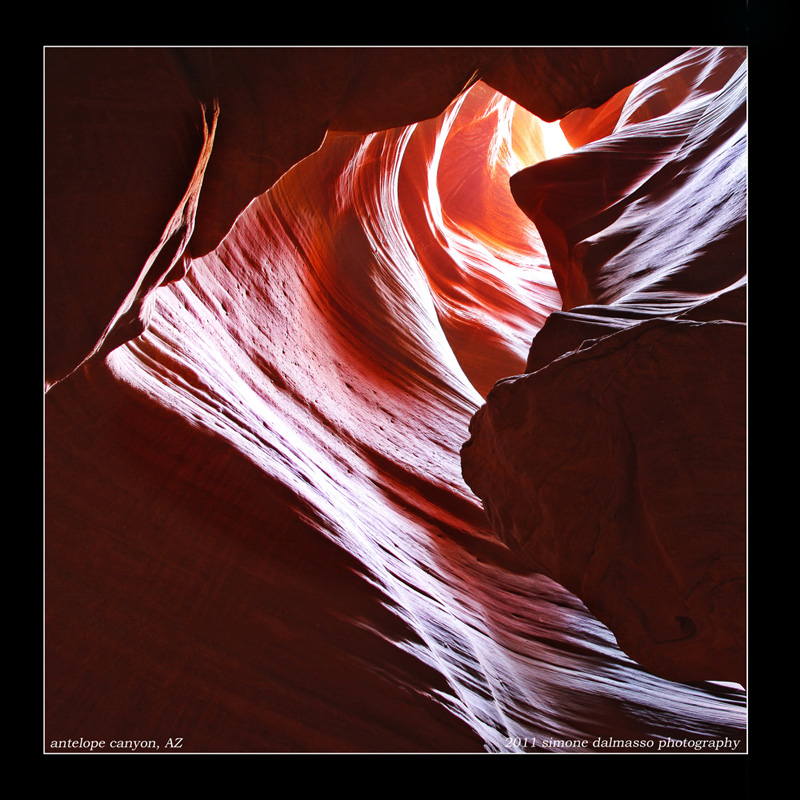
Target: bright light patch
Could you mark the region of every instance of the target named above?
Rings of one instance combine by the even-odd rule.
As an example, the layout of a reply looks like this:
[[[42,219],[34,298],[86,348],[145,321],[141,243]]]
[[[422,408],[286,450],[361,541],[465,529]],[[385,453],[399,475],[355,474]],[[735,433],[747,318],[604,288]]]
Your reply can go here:
[[[512,147],[514,154],[518,160],[518,168],[522,169],[548,159],[564,155],[573,149],[567,140],[560,126],[560,121],[546,122],[535,116],[521,106],[515,105],[514,110],[512,140]]]
[[[542,136],[546,158],[554,158],[565,154],[569,152],[573,149],[566,139],[558,121],[547,123],[549,122],[540,121]]]

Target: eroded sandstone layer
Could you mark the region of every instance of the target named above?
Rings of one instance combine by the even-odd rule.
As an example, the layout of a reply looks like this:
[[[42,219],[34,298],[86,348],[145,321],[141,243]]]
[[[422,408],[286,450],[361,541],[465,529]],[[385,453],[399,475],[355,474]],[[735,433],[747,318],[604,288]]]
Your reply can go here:
[[[188,261],[214,251],[243,210],[297,162],[318,148],[328,131],[373,132],[437,117],[464,88],[481,79],[545,120],[555,120],[584,105],[595,104],[669,60],[678,50],[666,48],[207,48],[144,48],[51,48],[45,51],[46,219],[46,336],[45,383],[48,387],[79,366],[91,353],[102,353],[139,334],[148,321],[150,292],[184,274]]]
[[[60,51],[48,54],[46,469],[46,746],[77,739],[166,743],[177,738],[192,752],[498,752],[626,749],[626,744],[744,739],[744,693],[716,683],[676,683],[642,668],[620,649],[613,634],[577,597],[500,541],[476,495],[463,483],[460,451],[471,420],[498,379],[524,372],[531,340],[561,307],[561,276],[569,263],[550,271],[550,243],[509,191],[510,177],[550,156],[546,124],[581,106],[600,103],[681,54],[664,50],[335,51]]]
[[[533,340],[525,375],[500,381],[474,420],[471,439],[463,452],[465,479],[481,498],[502,538],[538,569],[578,595],[611,629],[626,653],[658,674],[680,681],[717,680],[746,681],[746,506],[746,349],[744,284],[746,269],[746,66],[744,50],[698,49],[684,55],[640,83],[625,99],[613,131],[559,159],[532,166],[511,178],[514,195],[541,232],[564,303]]]

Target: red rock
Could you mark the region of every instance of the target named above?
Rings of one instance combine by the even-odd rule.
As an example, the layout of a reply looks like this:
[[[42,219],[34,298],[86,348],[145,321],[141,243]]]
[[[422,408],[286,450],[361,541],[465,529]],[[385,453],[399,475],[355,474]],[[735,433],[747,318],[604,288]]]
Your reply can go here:
[[[564,311],[553,313],[533,340],[524,375],[499,382],[472,424],[472,438],[463,451],[465,479],[483,501],[503,539],[525,555],[535,567],[575,593],[614,632],[624,651],[655,673],[679,681],[720,680],[745,681],[746,424],[745,387],[746,64],[744,51],[709,48],[690,52],[640,83],[629,95],[614,133],[560,158],[535,165],[511,177],[512,193],[540,230],[564,303]]]
[[[521,208],[534,220],[544,240],[565,310],[589,304],[649,304],[683,309],[734,285],[744,277],[746,196],[746,53],[740,49],[709,48],[680,57],[665,75],[657,73],[630,96],[623,118],[629,120],[614,134],[563,157],[532,166],[511,178],[512,191]],[[659,86],[695,79],[700,59],[709,73],[718,70],[730,80],[716,92],[720,79],[709,81],[702,70],[695,90],[683,89],[679,95],[684,100],[669,113],[650,117],[649,105]]]
[[[204,149],[213,128],[213,109],[204,109],[177,69],[172,52],[164,49],[90,48],[54,48],[45,50],[46,213],[45,376],[47,386],[62,378],[100,346],[117,319],[129,327],[128,337],[144,327],[143,299],[151,288],[162,283],[180,258],[191,231],[199,183],[208,158]]]
[[[449,105],[480,69],[496,83],[502,79],[504,52],[413,52],[398,75],[398,52],[326,51],[164,52],[116,53],[109,70],[91,69],[96,94],[83,94],[86,62],[60,66],[71,93],[48,96],[50,136],[88,155],[81,171],[59,160],[49,262],[47,436],[46,743],[80,739],[182,741],[191,752],[517,751],[542,738],[588,740],[587,751],[601,735],[656,743],[665,736],[743,738],[743,693],[740,689],[675,683],[653,676],[622,654],[611,634],[572,593],[538,573],[503,544],[461,476],[460,446],[490,384],[525,365],[527,344],[558,301],[539,234],[509,196],[510,149],[540,154],[540,142],[520,144],[519,133],[539,124],[481,84]],[[121,74],[145,107],[150,77],[160,87],[147,114],[112,114]],[[600,100],[596,86],[558,80],[559,111]],[[645,63],[602,77],[603,92],[614,93],[656,66],[644,50]],[[193,235],[173,250],[159,244],[176,209],[194,210],[179,216]],[[128,196],[123,176],[136,160],[137,137],[155,148],[135,177],[141,191]],[[126,202],[149,191],[159,202],[135,211],[153,218],[125,220]],[[111,151],[119,138],[120,161],[89,158],[95,139]],[[171,194],[162,171],[174,161],[185,175]],[[60,102],[68,100],[91,111],[84,129]],[[70,216],[68,199],[84,191],[89,211]],[[607,53],[583,53],[613,72]],[[199,162],[203,166],[200,192],[189,181]],[[63,242],[86,242],[80,260]],[[140,333],[112,323],[141,319]],[[212,144],[210,160],[199,158],[204,140]],[[105,173],[121,177],[100,191]],[[120,258],[109,258],[117,230]]]
[[[642,78],[684,52],[684,48],[661,48],[613,47],[605,48],[583,47],[537,47],[503,49],[481,76],[486,83],[510,97],[545,121],[560,120],[574,110],[602,105],[618,92]]]
[[[666,49],[580,49],[584,70],[597,72],[585,86],[562,81],[556,94],[539,80],[527,89],[519,78],[520,65],[530,62],[552,77],[565,57],[558,51],[515,51],[502,48],[50,48],[45,51],[46,169],[46,335],[45,382],[48,387],[78,366],[93,352],[104,352],[146,326],[150,291],[182,270],[182,255],[197,257],[212,253],[250,202],[272,186],[290,167],[319,147],[328,130],[371,132],[437,116],[460,90],[485,73],[532,112],[560,116],[604,90],[615,90],[669,60],[677,51]],[[204,130],[213,131],[213,158],[203,151],[210,141]],[[177,221],[181,236],[168,236]]]
[[[533,373],[498,383],[473,425],[472,441],[464,447],[465,479],[482,499],[497,531],[538,570],[572,591],[613,631],[623,651],[655,673],[679,681],[722,680],[744,683],[746,671],[745,414],[745,336],[743,323],[655,320],[636,324],[569,353]]]

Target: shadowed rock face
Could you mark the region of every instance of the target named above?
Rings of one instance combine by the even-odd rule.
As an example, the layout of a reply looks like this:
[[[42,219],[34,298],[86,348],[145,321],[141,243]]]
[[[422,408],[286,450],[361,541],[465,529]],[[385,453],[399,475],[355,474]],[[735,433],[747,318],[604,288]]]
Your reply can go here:
[[[464,451],[466,479],[483,498],[496,530],[538,570],[575,592],[614,633],[622,649],[653,672],[678,680],[745,680],[745,488],[744,325],[722,321],[703,323],[658,320],[634,325],[561,358],[532,374],[498,384],[473,427],[473,441]]]
[[[626,637],[614,638],[616,619],[591,607],[605,584],[624,585],[639,559],[681,560],[686,542],[669,536],[691,523],[662,490],[689,467],[698,485],[739,452],[729,433],[740,419],[738,387],[743,308],[727,267],[699,288],[617,297],[619,285],[595,268],[601,290],[564,310],[560,294],[579,282],[573,247],[552,244],[557,224],[571,242],[573,219],[553,213],[526,168],[549,170],[546,120],[624,92],[640,101],[637,122],[628,124],[629,105],[595,112],[627,131],[665,115],[640,79],[666,63],[665,77],[697,63],[706,77],[733,56],[729,51],[692,51],[673,66],[676,50],[502,50],[138,50],[48,51],[46,509],[47,747],[72,739],[157,741],[180,737],[193,752],[484,752],[626,749],[625,741],[744,739],[744,694],[740,688],[660,677],[655,655],[634,663]],[[508,527],[495,497],[518,499],[541,471],[569,452],[575,463],[554,473],[557,485],[607,493],[605,505],[555,509],[577,532],[612,511],[627,559],[592,562],[583,583],[560,577]],[[728,550],[721,527],[713,543],[698,535],[691,548],[698,591],[684,592],[688,575],[661,582],[682,604],[667,610],[719,649],[731,633],[708,608],[739,604],[735,574],[740,550]],[[543,459],[528,457],[514,426],[529,417],[533,436],[549,403],[582,410],[581,426],[547,425]],[[671,412],[684,392],[717,415],[711,428],[690,413],[679,452],[671,448],[672,430],[649,425],[650,415]],[[657,157],[686,156],[687,175],[701,172],[688,155],[705,119],[701,112],[692,131]],[[596,237],[617,235],[601,208],[578,204]],[[671,620],[655,608],[644,628],[672,638]],[[490,512],[463,481],[460,448],[478,411],[463,468]],[[642,542],[624,521],[646,518],[654,535]],[[580,427],[591,428],[593,449],[576,449]],[[609,471],[621,463],[637,481],[612,481]],[[740,500],[731,471],[720,494]],[[709,107],[724,91],[719,85],[696,103]],[[686,103],[697,92],[694,81],[679,80]],[[722,552],[705,572],[700,568],[717,541]],[[693,351],[691,386],[682,367],[685,351]],[[700,256],[725,250],[698,244],[685,250]],[[651,286],[627,263],[639,294]],[[480,433],[489,417],[497,421],[497,438]],[[530,203],[549,210],[541,229]],[[656,208],[666,185],[653,183]]]
[[[541,231],[566,310],[553,314],[533,341],[524,375],[499,382],[472,423],[472,438],[463,451],[465,479],[482,499],[501,537],[544,573],[576,593],[612,629],[624,651],[656,673],[677,680],[745,680],[745,579],[746,349],[744,308],[746,173],[744,52],[737,50],[691,51],[644,81],[629,94],[612,133],[563,157],[530,167],[511,178],[514,196]]]

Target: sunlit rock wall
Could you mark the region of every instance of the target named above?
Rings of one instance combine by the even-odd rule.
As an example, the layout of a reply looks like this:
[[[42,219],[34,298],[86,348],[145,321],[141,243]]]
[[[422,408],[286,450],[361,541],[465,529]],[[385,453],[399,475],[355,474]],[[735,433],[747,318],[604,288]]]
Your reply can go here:
[[[95,354],[102,355],[141,332],[148,322],[151,292],[184,274],[188,260],[214,251],[243,210],[297,162],[320,147],[328,131],[369,133],[437,117],[463,89],[482,79],[540,117],[552,121],[585,104],[597,104],[682,51],[668,48],[102,48],[47,48],[45,52],[46,311],[45,387],[54,384]]]
[[[454,62],[444,90],[412,108],[386,102],[366,116],[364,102],[340,103],[331,123],[281,160],[273,177],[247,170],[254,151],[221,144],[230,86],[206,98],[193,141],[200,160],[184,158],[187,186],[173,230],[191,232],[188,248],[146,250],[126,283],[121,263],[113,265],[96,303],[88,290],[55,297],[48,323],[54,358],[45,405],[47,442],[46,743],[82,738],[165,743],[180,736],[185,750],[199,752],[434,752],[601,751],[688,741],[743,743],[745,698],[741,689],[716,683],[677,684],[645,670],[619,648],[612,633],[576,597],[504,545],[463,477],[460,453],[471,420],[496,380],[524,371],[530,342],[561,303],[545,237],[513,199],[508,178],[551,153],[549,127],[499,93],[501,78],[471,83],[469,71]],[[554,119],[585,103],[604,100],[675,55],[649,52],[637,75],[593,71],[554,111],[551,92],[539,113]],[[92,328],[121,336],[58,338],[65,317],[84,325],[83,304],[96,309]],[[436,69],[411,68],[396,90],[419,103],[423,75],[441,75],[441,56],[427,55]],[[270,54],[297,83],[322,96],[326,80]],[[541,51],[509,54],[508,62],[538,61],[538,81],[563,69]],[[374,96],[379,70],[348,84],[356,97]],[[216,147],[234,174],[210,177]],[[121,305],[101,307],[113,290],[125,289]],[[397,53],[389,52],[383,75],[397,75]],[[589,64],[608,63],[609,53],[583,53]],[[166,251],[154,273],[140,265]],[[54,211],[51,227],[68,237]],[[122,317],[140,327],[114,328]]]
[[[624,651],[656,673],[680,681],[713,680],[746,681],[746,492],[746,336],[745,332],[746,214],[746,52],[708,48],[689,52],[642,82],[627,96],[612,133],[564,156],[519,172],[511,180],[513,195],[541,232],[564,303],[534,339],[524,375],[500,381],[472,425],[473,437],[463,451],[466,480],[483,500],[500,536],[537,568],[577,594],[614,632]]]

